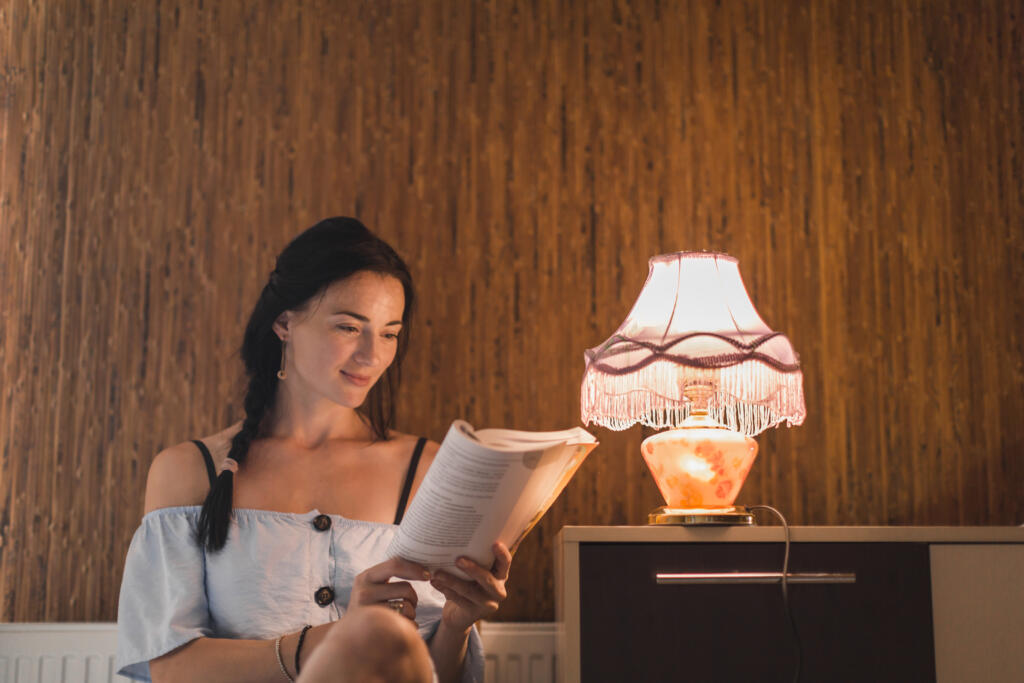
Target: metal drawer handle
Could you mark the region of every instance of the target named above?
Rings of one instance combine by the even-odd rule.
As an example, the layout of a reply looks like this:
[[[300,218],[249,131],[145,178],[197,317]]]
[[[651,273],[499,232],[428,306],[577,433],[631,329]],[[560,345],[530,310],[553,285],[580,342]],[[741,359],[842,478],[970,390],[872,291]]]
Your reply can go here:
[[[721,572],[717,573],[656,573],[656,583],[660,585],[683,584],[776,584],[781,582],[782,572]],[[856,574],[852,572],[791,572],[786,574],[787,584],[851,584],[856,582]]]

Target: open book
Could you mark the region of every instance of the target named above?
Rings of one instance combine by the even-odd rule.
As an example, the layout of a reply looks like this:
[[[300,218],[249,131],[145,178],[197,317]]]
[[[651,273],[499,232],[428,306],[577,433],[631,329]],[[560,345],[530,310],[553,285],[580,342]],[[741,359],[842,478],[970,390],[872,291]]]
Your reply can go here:
[[[407,510],[386,553],[389,558],[397,556],[419,563],[431,570],[442,569],[463,578],[469,578],[454,565],[455,559],[463,555],[489,567],[494,558],[491,546],[496,541],[504,542],[512,552],[547,510],[597,443],[591,434],[580,428],[551,432],[531,432],[495,429],[474,430],[468,423],[457,419],[451,426],[432,464]]]

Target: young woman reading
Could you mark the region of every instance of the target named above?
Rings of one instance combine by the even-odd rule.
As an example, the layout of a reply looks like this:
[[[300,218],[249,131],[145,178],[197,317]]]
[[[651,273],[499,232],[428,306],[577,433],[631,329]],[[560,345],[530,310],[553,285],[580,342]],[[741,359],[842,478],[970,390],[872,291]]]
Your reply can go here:
[[[248,378],[243,421],[214,435],[168,448],[157,455],[148,473],[144,517],[128,551],[119,604],[119,673],[138,680],[171,681],[264,682],[482,680],[482,655],[475,622],[494,613],[503,599],[511,557],[506,547],[496,543],[490,568],[463,559],[459,565],[472,579],[464,580],[398,558],[385,560],[383,554],[406,507],[437,452],[437,444],[393,431],[394,403],[414,300],[410,273],[395,251],[354,219],[332,217],[301,233],[282,251],[248,321],[241,352]]]

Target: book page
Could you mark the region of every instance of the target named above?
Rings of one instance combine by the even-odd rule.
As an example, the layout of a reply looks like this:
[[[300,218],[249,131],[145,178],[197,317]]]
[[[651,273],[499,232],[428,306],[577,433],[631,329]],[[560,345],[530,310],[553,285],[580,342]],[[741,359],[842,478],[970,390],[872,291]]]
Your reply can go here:
[[[466,422],[456,421],[451,427],[405,515],[387,552],[388,557],[399,556],[423,565],[431,570],[442,569],[466,579],[465,574],[454,566],[454,560],[462,554],[487,567],[493,562],[492,544],[499,539],[513,549],[546,510],[596,443],[590,434],[580,429],[557,433],[537,433],[545,439],[521,438],[526,433],[503,430],[483,430],[477,435]],[[566,445],[566,439],[590,441],[585,444]],[[561,434],[562,439],[553,446],[549,437]],[[492,431],[502,431],[501,438],[493,438]],[[476,440],[482,434],[488,443]]]
[[[498,540],[506,544],[513,553],[521,542],[552,505],[593,448],[596,447],[596,443],[558,445],[545,451],[538,466],[529,480],[518,502],[510,513]]]

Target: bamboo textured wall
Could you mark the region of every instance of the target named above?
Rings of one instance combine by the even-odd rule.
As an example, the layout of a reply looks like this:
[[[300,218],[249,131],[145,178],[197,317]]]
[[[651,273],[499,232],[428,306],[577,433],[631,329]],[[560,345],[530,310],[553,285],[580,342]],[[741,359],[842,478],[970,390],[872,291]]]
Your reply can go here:
[[[397,246],[413,268],[422,295],[399,427],[440,439],[454,417],[479,425],[551,430],[576,424],[583,349],[603,341],[622,320],[645,278],[648,256],[681,249],[724,250],[738,257],[749,289],[766,322],[790,336],[804,363],[807,423],[760,436],[761,453],[739,502],[772,502],[799,524],[1016,524],[1024,522],[1024,49],[1021,1],[709,1],[267,2],[11,0],[0,6],[0,510],[0,618],[7,620],[113,620],[123,557],[139,519],[147,466],[161,447],[222,428],[240,415],[238,346],[246,314],[287,238],[326,215],[356,215]],[[551,540],[562,524],[638,524],[661,501],[639,456],[640,428],[621,433],[596,430],[602,443],[519,553],[501,619],[553,619]]]

